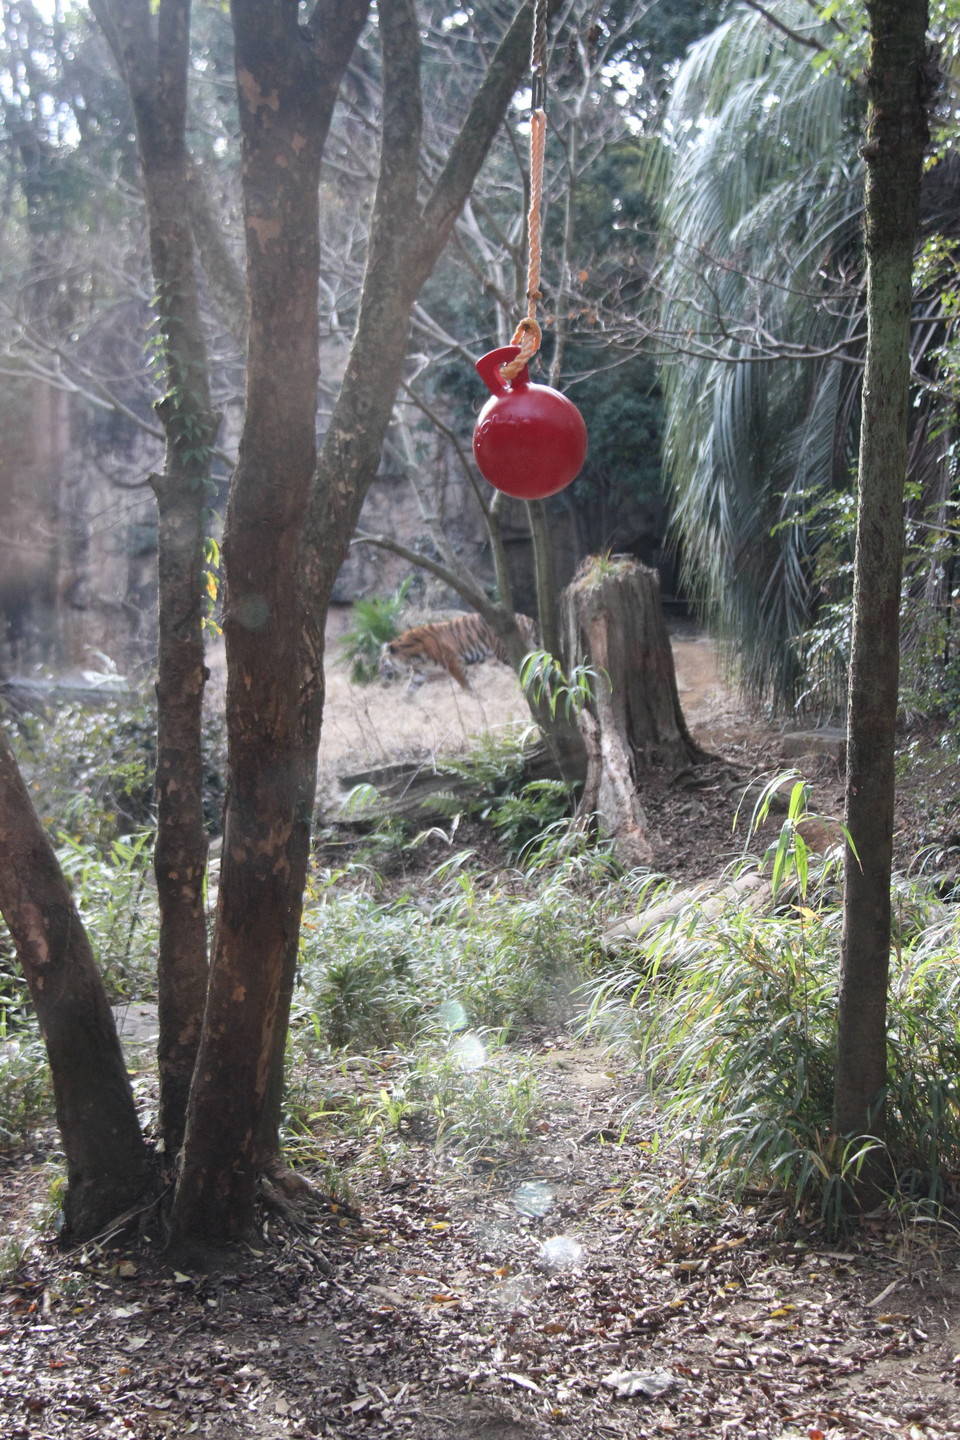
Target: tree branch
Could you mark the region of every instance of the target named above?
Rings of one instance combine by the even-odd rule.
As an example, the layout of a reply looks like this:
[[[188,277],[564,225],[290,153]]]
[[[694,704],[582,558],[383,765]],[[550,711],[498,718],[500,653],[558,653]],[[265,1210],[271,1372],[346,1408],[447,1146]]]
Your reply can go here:
[[[788,26],[768,9],[766,5],[760,3],[760,0],[742,0],[745,4],[761,15],[770,25],[798,44],[822,53],[829,53],[828,47],[812,36],[804,35]]]
[[[455,452],[461,467],[470,484],[479,505],[486,518],[488,509],[488,501],[478,484],[475,471],[468,458],[466,450],[455,431],[445,423],[433,408],[414,389],[410,383],[403,381],[400,386],[412,403],[429,419],[431,423],[447,440]]]
[[[429,238],[426,248],[431,256],[441,248],[464,203],[516,87],[530,46],[532,23],[532,4],[526,0],[500,44],[472,102],[442,171],[424,208],[422,233]]]
[[[212,209],[201,171],[195,162],[188,162],[187,180],[191,227],[209,289],[226,327],[241,349],[245,347],[247,328],[245,284],[241,266],[237,262],[225,242],[223,229]]]
[[[435,575],[462,597],[481,614],[491,606],[484,593],[464,577],[462,573],[454,571],[447,566],[406,546],[390,537],[357,531],[351,541],[351,545],[362,544],[372,545],[390,552]]]
[[[422,107],[420,83],[420,36],[413,0],[381,0],[380,7],[383,65],[383,88],[380,165],[372,229],[385,224],[395,230],[400,221],[404,226],[416,224],[417,186],[422,136]]]

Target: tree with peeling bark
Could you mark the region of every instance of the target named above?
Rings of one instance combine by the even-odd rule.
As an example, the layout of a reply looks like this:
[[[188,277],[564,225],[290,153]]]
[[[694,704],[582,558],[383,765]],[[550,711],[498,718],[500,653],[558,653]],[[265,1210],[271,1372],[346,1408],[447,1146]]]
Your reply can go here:
[[[307,861],[323,700],[322,644],[328,600],[367,488],[374,477],[404,361],[411,305],[448,237],[526,65],[530,40],[530,6],[516,12],[475,91],[434,182],[421,193],[425,144],[420,90],[421,32],[412,0],[383,0],[377,17],[383,62],[381,157],[359,313],[345,378],[319,456],[315,437],[318,403],[319,165],[343,74],[368,14],[370,0],[319,0],[306,22],[286,0],[235,0],[231,7],[241,130],[248,299],[246,406],[239,461],[230,492],[224,547],[224,629],[227,651],[228,795],[217,916],[202,1032],[191,1081],[170,1220],[170,1241],[190,1253],[251,1235],[258,1174],[276,1159],[281,1075]],[[169,772],[161,768],[160,786],[175,800],[177,734],[191,774],[194,720],[204,677],[194,663],[194,621],[199,619],[202,536],[193,488],[200,492],[214,424],[206,397],[202,348],[190,323],[192,254],[185,229],[183,117],[188,0],[125,5],[99,0],[96,7],[134,101],[169,386],[160,410],[168,438],[166,473],[154,484],[162,509],[168,503],[170,565],[160,564],[174,630],[160,689],[161,708],[183,703],[183,730],[168,730]],[[204,865],[190,817],[175,816],[171,805],[169,847],[157,860],[161,882],[173,884],[171,915],[191,916]],[[184,1062],[195,1043],[199,1002],[175,995]],[[59,955],[80,996],[88,974],[81,955],[69,948]],[[202,951],[182,935],[177,958],[194,979],[201,974]],[[18,864],[29,907],[41,871]],[[55,1072],[64,1035],[59,1022],[48,1027]],[[109,1205],[111,1169],[106,1165],[98,1200]],[[118,1211],[130,1201],[127,1182],[113,1191]],[[3,908],[22,906],[20,895],[3,893]],[[123,1171],[142,1179],[140,1160]],[[89,1106],[76,1121],[90,1125]]]
[[[323,613],[308,589],[303,524],[315,478],[318,362],[319,167],[340,81],[368,12],[368,0],[318,5],[304,28],[294,6],[235,0],[232,9],[242,144],[249,311],[245,417],[238,464],[231,486],[223,549],[225,587],[223,621],[227,661],[228,798],[214,945],[203,1033],[188,1108],[187,1127],[172,1214],[173,1241],[221,1242],[245,1237],[252,1229],[256,1176],[263,1162],[261,1126],[275,1052],[282,1053],[307,863],[323,695]]]
[[[233,15],[242,130],[249,320],[246,414],[238,468],[231,490],[224,544],[229,789],[213,960],[203,1037],[188,1109],[187,1131],[172,1213],[173,1241],[206,1244],[241,1239],[252,1227],[256,1174],[274,1157],[280,1069],[292,995],[321,723],[323,627],[332,588],[377,466],[403,369],[411,308],[454,224],[526,64],[530,41],[530,7],[521,8],[493,57],[433,186],[422,199],[419,190],[422,160],[421,33],[411,0],[382,0],[378,16],[383,65],[380,163],[358,319],[343,381],[319,455],[314,449],[317,379],[318,220],[314,169],[323,150],[314,113],[325,79],[306,61],[302,35],[288,6],[233,0]],[[311,23],[327,57],[358,32],[366,7],[333,5]]]
[[[845,822],[856,851],[847,846],[841,988],[833,1121],[837,1135],[883,1134],[883,1100],[886,1077],[886,1004],[891,936],[890,888],[893,840],[895,732],[898,700],[900,592],[904,535],[903,510],[907,457],[913,260],[917,234],[923,156],[928,142],[929,69],[927,0],[867,0],[871,40],[867,79],[870,103],[867,137],[863,152],[867,167],[866,222],[868,336],[862,412],[849,699]]]

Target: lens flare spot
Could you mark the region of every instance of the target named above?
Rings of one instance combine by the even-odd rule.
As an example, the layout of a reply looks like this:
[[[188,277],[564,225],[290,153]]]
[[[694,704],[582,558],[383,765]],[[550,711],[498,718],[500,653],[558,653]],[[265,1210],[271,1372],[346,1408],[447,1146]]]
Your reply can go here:
[[[455,1000],[446,1000],[438,1008],[438,1019],[445,1028],[453,1032],[466,1029],[468,1022],[467,1012],[462,1004]]]
[[[540,1260],[548,1269],[555,1270],[574,1268],[582,1264],[584,1259],[584,1247],[577,1241],[570,1237],[561,1235],[548,1238],[540,1247]]]
[[[453,1040],[449,1048],[449,1054],[460,1069],[466,1072],[471,1072],[481,1069],[487,1062],[487,1050],[485,1045],[478,1035],[471,1033],[466,1033]]]
[[[514,1312],[526,1310],[536,1297],[536,1284],[529,1278],[522,1275],[508,1278],[495,1287],[492,1293],[493,1302],[508,1311]]]
[[[532,1217],[540,1217],[548,1213],[554,1204],[556,1199],[554,1192],[548,1184],[542,1181],[523,1181],[513,1191],[512,1202],[515,1209],[520,1214]]]

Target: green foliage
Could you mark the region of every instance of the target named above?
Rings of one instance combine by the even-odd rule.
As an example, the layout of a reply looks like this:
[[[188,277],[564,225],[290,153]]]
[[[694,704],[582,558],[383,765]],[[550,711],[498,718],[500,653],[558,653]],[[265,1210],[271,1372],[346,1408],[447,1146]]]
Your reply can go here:
[[[156,747],[154,713],[145,703],[132,708],[111,700],[95,710],[76,704],[62,705],[43,718],[30,717],[14,740],[21,769],[41,820],[48,829],[82,841],[108,845],[115,836],[143,827],[151,818]]]
[[[530,782],[515,793],[504,796],[484,812],[484,818],[488,818],[501,842],[512,856],[528,861],[534,858],[538,849],[537,842],[545,839],[558,823],[563,824],[571,807],[572,789],[569,783],[558,779],[544,779]]]
[[[496,731],[486,731],[473,738],[470,749],[462,753],[445,757],[441,762],[441,772],[459,776],[476,792],[479,807],[492,797],[516,792],[521,786],[528,754],[535,741],[536,733],[532,726],[510,725]]]
[[[860,98],[835,70],[818,73],[810,64],[810,51],[790,41],[755,11],[738,5],[723,24],[694,47],[678,72],[651,173],[662,198],[664,304],[660,321],[683,353],[663,371],[667,419],[665,452],[688,583],[725,638],[740,652],[745,687],[759,698],[792,703],[802,685],[796,644],[817,602],[810,571],[817,540],[803,519],[815,496],[846,486],[856,438],[855,368],[838,361],[834,352],[857,333],[860,299],[839,281],[859,265],[860,187],[856,156]],[[819,40],[820,32],[803,0],[788,0],[776,12],[790,26]],[[764,359],[767,335],[785,343],[781,359]],[[794,358],[791,346],[825,352],[819,359]]]
[[[954,497],[927,502],[921,485],[914,481],[907,485],[904,573],[900,605],[901,643],[900,703],[905,716],[944,719],[946,736],[955,747],[960,733],[960,645],[957,634],[957,604],[960,599],[960,569],[957,552],[960,529],[960,502]],[[816,537],[817,551],[813,577],[819,600],[815,620],[799,635],[797,646],[805,687],[799,699],[823,713],[842,709],[849,663],[853,574],[852,538],[855,524],[856,500],[851,492],[811,501],[803,518],[809,534]],[[942,452],[946,478],[957,469],[953,444]]]
[[[456,775],[463,783],[457,792],[438,799],[446,803],[451,817],[469,816],[489,824],[512,858],[532,864],[537,852],[537,841],[555,835],[555,827],[565,825],[573,803],[573,786],[557,778],[524,782],[527,756],[533,733],[530,727],[510,727],[499,733],[487,732],[475,738],[469,751],[444,759],[439,766],[440,772]],[[545,652],[535,652],[524,660],[521,683],[542,686],[544,693],[558,672],[539,663],[553,661]],[[575,685],[588,683],[586,670],[564,691],[572,707],[580,693]],[[550,702],[555,706],[561,698],[561,686],[558,680]]]
[[[6,1025],[0,1016],[0,1153],[24,1143],[34,1128],[49,1121],[52,1115],[52,1093],[44,1045],[33,1025],[27,1026],[15,1033],[9,1033]]]
[[[700,1150],[706,1183],[719,1183],[739,1194],[751,1186],[785,1194],[791,1206],[817,1214],[831,1227],[840,1224],[852,1185],[867,1153],[881,1143],[869,1136],[833,1137],[831,1127],[841,911],[836,899],[822,897],[817,907],[795,903],[768,917],[735,910],[710,920],[693,903],[643,941],[643,953],[625,969],[605,976],[594,990],[591,1024],[616,1035],[635,1065],[646,1095],[632,1110],[653,1106],[666,1133]],[[928,889],[899,885],[899,923],[890,996],[886,1146],[901,1192],[934,1208],[953,1198],[950,1187],[960,1165],[960,1037],[956,1022],[958,994],[955,958],[960,929],[956,918]]]
[[[576,665],[568,676],[555,658],[548,651],[536,650],[525,656],[519,672],[521,686],[537,705],[546,703],[553,718],[560,708],[568,720],[574,717],[592,700],[597,674],[590,666]],[[597,557],[597,565],[609,563]]]
[[[806,904],[811,880],[811,865],[815,859],[804,836],[804,825],[824,823],[838,825],[833,818],[812,813],[807,809],[810,787],[796,771],[776,774],[763,784],[754,804],[749,826],[747,845],[758,834],[770,817],[775,804],[782,796],[783,791],[789,789],[786,814],[777,837],[768,846],[763,856],[762,867],[769,866],[771,888],[775,899],[784,885],[792,885],[801,901]],[[822,885],[841,857],[836,847],[817,866],[818,881]],[[839,830],[857,860],[856,847],[846,827],[839,825]],[[734,818],[734,829],[740,816],[741,804]]]
[[[830,710],[843,703],[847,638],[844,612],[850,599],[849,524],[843,538],[828,510],[832,496],[850,497],[860,421],[858,359],[863,348],[862,163],[857,150],[863,121],[867,18],[861,5],[779,0],[771,14],[814,47],[798,44],[754,7],[734,5],[721,25],[695,45],[678,71],[650,171],[661,199],[663,326],[679,353],[663,375],[667,418],[664,450],[689,588],[739,659],[740,678],[751,695],[781,706],[801,701]],[[925,490],[909,507],[926,525],[943,526],[942,499],[952,488],[956,470],[942,429],[955,403],[956,263],[953,242],[934,236],[917,271],[918,308],[932,327],[914,329],[914,366],[920,376],[911,413],[913,467]],[[905,637],[908,651],[922,641],[924,607],[939,603],[935,554],[916,549],[907,559],[912,581]],[[942,5],[931,10],[933,32],[955,68],[956,28]]]
[[[396,637],[412,582],[409,577],[389,596],[359,598],[354,602],[352,608],[353,626],[340,640],[341,651],[350,664],[350,678],[354,683],[367,684],[377,679],[378,663],[382,645]]]
[[[22,717],[17,731],[11,734],[20,767],[40,818],[50,833],[107,849],[115,838],[149,828],[154,818],[154,780],[156,761],[156,715],[153,703],[106,700],[95,709],[77,704],[58,705],[43,716]],[[209,716],[204,723],[204,808],[209,829],[219,827],[224,787],[225,741],[221,720]]]
[[[65,837],[58,851],[58,861],[69,883],[105,985],[112,1001],[154,994],[158,931],[158,917],[152,870],[152,834],[142,833],[113,840],[105,849]]]
[[[439,1037],[391,1066],[388,1083],[354,1103],[355,1123],[363,1131],[427,1141],[437,1146],[449,1147],[468,1157],[515,1150],[529,1139],[542,1106],[535,1077],[526,1063],[505,1053],[495,1035],[472,1033],[462,1041],[458,1036]]]
[[[346,1127],[368,1136],[448,1144],[467,1154],[514,1147],[527,1137],[540,1107],[536,1086],[526,1064],[505,1054],[502,1045],[532,1019],[541,1021],[565,1009],[570,988],[579,984],[594,954],[599,908],[578,889],[576,865],[556,870],[530,895],[515,874],[502,889],[493,876],[468,873],[464,854],[454,856],[429,878],[424,899],[380,904],[367,894],[324,888],[306,908],[299,985],[294,1004],[291,1043],[300,1077],[289,1100],[288,1126],[294,1147],[320,1153],[324,1129]],[[329,1073],[318,1082],[307,1078],[330,1054],[343,1056],[344,1074],[363,1074],[365,1081],[332,1095]]]
[[[311,1039],[337,1049],[363,1050],[401,1045],[440,1028],[494,1030],[507,1036],[550,1005],[550,989],[577,974],[592,951],[590,908],[559,871],[530,897],[492,887],[490,878],[469,874],[457,855],[433,874],[426,889],[437,893],[431,905],[402,900],[383,905],[361,892],[336,896],[329,892],[305,910],[296,1022]]]

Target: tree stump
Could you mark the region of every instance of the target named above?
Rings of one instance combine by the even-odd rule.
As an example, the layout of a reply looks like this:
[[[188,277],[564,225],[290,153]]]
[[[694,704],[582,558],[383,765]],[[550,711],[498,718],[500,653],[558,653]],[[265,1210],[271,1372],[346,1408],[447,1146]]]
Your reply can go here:
[[[587,753],[587,774],[578,814],[585,820],[594,816],[604,833],[612,837],[618,857],[627,865],[650,864],[655,846],[640,799],[639,782],[644,772],[655,767],[678,771],[707,759],[690,735],[680,705],[673,656],[662,614],[658,573],[625,556],[587,558],[562,596],[562,620],[568,673],[575,665],[588,664],[595,672],[592,703],[580,713],[579,722]]]

